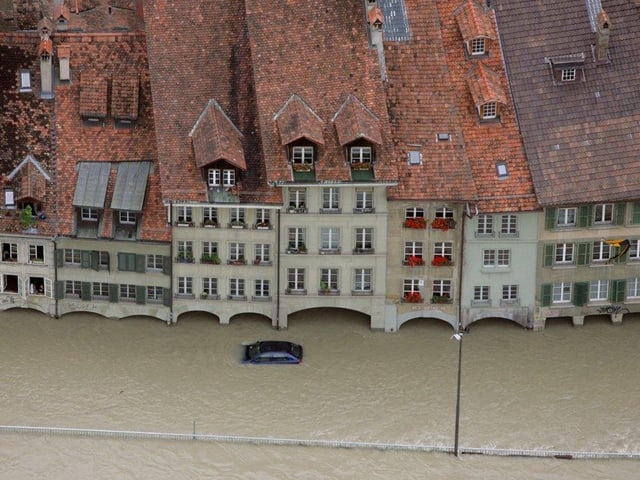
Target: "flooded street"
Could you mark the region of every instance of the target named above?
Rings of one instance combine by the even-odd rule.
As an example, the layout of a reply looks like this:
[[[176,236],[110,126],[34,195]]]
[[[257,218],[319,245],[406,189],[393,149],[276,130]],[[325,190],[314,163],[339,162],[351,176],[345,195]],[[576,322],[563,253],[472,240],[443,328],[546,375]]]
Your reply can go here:
[[[265,320],[234,319],[229,326],[221,326],[205,316],[184,316],[173,328],[150,318],[115,320],[75,314],[56,320],[26,310],[0,313],[0,359],[2,363],[0,399],[0,424],[181,433],[196,432],[221,435],[422,445],[453,446],[458,348],[449,325],[435,321],[411,321],[393,335],[369,331],[367,320],[346,312],[322,311],[290,320],[289,330],[275,331]],[[460,430],[461,447],[622,452],[640,452],[640,372],[640,319],[628,320],[618,327],[597,318],[576,329],[567,322],[550,322],[545,332],[532,332],[502,321],[480,321],[463,340]],[[0,434],[0,479],[126,478],[183,479],[204,478],[247,479],[362,479],[465,478],[542,478],[546,479],[637,478],[639,460],[567,460],[464,455],[460,458],[440,453],[165,440],[127,439],[12,433]],[[261,339],[287,339],[304,345],[305,359],[300,366],[249,366],[239,364],[241,344]]]

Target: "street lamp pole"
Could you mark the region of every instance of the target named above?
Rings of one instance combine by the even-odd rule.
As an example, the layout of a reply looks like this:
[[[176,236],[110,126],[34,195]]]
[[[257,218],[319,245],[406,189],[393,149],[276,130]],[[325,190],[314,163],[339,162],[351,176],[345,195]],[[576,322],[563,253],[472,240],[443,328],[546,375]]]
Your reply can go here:
[[[459,349],[458,352],[457,383],[456,405],[455,418],[454,443],[454,455],[459,457],[459,435],[460,413],[461,380],[462,354],[462,343],[463,335],[460,331],[453,336],[458,342]]]

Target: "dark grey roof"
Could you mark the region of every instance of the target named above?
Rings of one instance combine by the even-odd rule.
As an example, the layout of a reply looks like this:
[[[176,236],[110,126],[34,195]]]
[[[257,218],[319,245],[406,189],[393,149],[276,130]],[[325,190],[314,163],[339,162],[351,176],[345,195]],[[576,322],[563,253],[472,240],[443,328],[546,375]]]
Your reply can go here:
[[[111,165],[109,162],[82,162],[78,164],[78,176],[75,189],[73,202],[73,206],[104,209],[105,198]]]
[[[383,28],[385,39],[392,42],[410,41],[410,33],[407,15],[404,0],[377,0],[384,16],[384,24]]]
[[[602,0],[602,6],[609,17],[611,25],[610,48],[610,63],[596,64],[592,52],[595,41],[589,10],[595,8],[595,0],[564,2],[556,0],[499,0],[496,10],[500,35],[514,100],[539,202],[543,205],[566,205],[603,201],[614,202],[640,198],[640,89],[637,82],[640,77],[640,16],[637,7],[630,0]],[[547,59],[581,54],[585,56],[584,68],[585,80],[569,84],[554,83]]]
[[[117,177],[111,204],[111,208],[115,210],[142,211],[143,203],[146,190],[147,182],[151,166],[151,162],[123,162],[118,165]]]

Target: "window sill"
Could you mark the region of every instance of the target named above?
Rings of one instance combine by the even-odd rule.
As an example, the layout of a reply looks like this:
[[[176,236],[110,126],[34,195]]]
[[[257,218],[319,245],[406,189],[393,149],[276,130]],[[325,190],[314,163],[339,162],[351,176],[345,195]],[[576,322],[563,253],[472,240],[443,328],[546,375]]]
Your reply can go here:
[[[352,290],[351,293],[352,296],[373,296],[373,290]]]
[[[375,213],[375,208],[354,208],[353,211],[354,214],[371,214]]]
[[[319,252],[320,255],[338,255],[342,252],[341,251],[338,247],[337,249],[320,249]]]
[[[340,208],[321,208],[319,211],[319,213],[324,214],[338,214],[342,213]]]
[[[235,295],[228,295],[227,299],[233,301],[247,301],[247,296]]]
[[[270,302],[272,301],[272,297],[270,296],[252,296],[252,301],[257,302]]]
[[[372,248],[356,248],[353,250],[353,254],[356,255],[368,255],[376,253],[374,252],[376,251]]]
[[[306,289],[288,289],[284,292],[288,295],[296,295],[300,296],[308,294],[307,293]]]

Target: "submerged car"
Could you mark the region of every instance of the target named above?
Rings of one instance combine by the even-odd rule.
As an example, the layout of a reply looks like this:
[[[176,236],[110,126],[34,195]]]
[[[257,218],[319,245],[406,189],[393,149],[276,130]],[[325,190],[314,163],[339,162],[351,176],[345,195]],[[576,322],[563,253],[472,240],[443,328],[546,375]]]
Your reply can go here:
[[[286,341],[260,341],[245,346],[243,359],[243,363],[262,364],[298,364],[302,361],[303,355],[303,349],[301,345]]]

